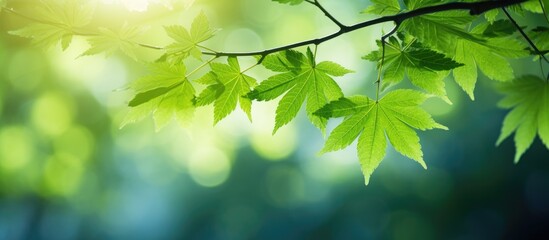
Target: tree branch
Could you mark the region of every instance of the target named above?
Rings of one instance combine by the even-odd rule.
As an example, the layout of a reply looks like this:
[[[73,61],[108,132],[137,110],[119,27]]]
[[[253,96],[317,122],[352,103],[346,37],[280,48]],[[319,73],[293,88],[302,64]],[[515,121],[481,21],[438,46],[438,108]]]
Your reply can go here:
[[[213,55],[218,57],[227,56],[260,56],[264,57],[270,54],[303,46],[312,45],[312,44],[317,45],[349,32],[386,22],[393,22],[397,25],[408,19],[419,16],[434,13],[453,10],[467,10],[472,15],[478,15],[490,10],[526,2],[528,0],[487,0],[489,1],[475,2],[455,2],[420,8],[412,10],[408,12],[382,17],[348,26],[341,24],[339,31],[323,37],[322,38],[312,39],[283,46],[260,51],[242,52],[204,52],[205,55]],[[320,7],[320,5],[315,4],[316,0],[314,1],[306,1]]]
[[[398,26],[404,21],[411,18],[423,15],[453,10],[467,10],[472,15],[478,15],[490,10],[522,3],[528,0],[488,0],[480,2],[455,2],[420,8],[398,14],[378,18],[347,26],[340,22],[332,15],[316,0],[304,0],[307,2],[316,6],[333,22],[340,27],[340,30],[324,37],[302,41],[274,48],[259,51],[241,52],[220,52],[207,49],[202,54],[218,57],[261,56],[260,63],[267,55],[278,52],[308,45],[318,45],[322,43],[338,37],[343,34],[385,22],[393,22]],[[44,22],[22,14],[12,9],[6,7],[2,7],[3,10],[33,21],[41,22],[47,24],[56,25],[58,23]],[[139,43],[134,43],[142,47],[157,50],[163,50],[164,48],[147,44]],[[74,32],[75,35],[88,36],[93,36],[97,34],[89,33]],[[537,53],[542,53],[538,49]]]

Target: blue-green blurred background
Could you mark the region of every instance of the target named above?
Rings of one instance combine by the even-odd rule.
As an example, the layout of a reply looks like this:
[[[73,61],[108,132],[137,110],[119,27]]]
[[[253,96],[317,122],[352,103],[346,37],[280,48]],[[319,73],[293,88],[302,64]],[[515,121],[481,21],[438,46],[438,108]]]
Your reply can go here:
[[[428,171],[389,148],[387,157],[374,174],[369,185],[364,187],[354,145],[343,151],[318,156],[325,137],[308,122],[304,112],[288,126],[271,136],[276,103],[253,103],[253,124],[239,110],[214,127],[211,107],[199,109],[191,126],[181,127],[175,123],[156,133],[151,119],[119,129],[131,93],[123,90],[126,83],[146,74],[142,64],[122,55],[78,57],[88,46],[84,39],[77,37],[65,53],[58,47],[48,50],[32,47],[27,39],[11,36],[7,32],[28,24],[26,20],[3,11],[0,15],[0,240],[35,239],[67,240],[72,239],[521,239],[531,238],[547,239],[549,226],[549,153],[537,138],[519,164],[513,164],[514,144],[510,138],[497,148],[494,144],[506,112],[494,106],[501,97],[494,90],[494,83],[482,77],[477,85],[475,101],[471,101],[450,78],[445,81],[453,106],[433,98],[425,106],[439,122],[449,127],[450,131],[420,132]],[[175,24],[188,25],[201,10],[207,14],[213,25],[222,29],[207,45],[219,50],[243,51],[263,49],[323,35],[336,30],[324,16],[310,5],[288,6],[265,0],[198,0],[189,8],[191,1],[151,1],[146,12],[146,1],[97,1],[97,24],[140,24],[144,26],[143,42],[161,46],[170,42],[160,26]],[[375,40],[391,25],[381,25],[341,37],[319,47],[319,58],[337,62],[357,72],[337,80],[347,94],[373,94],[374,65],[359,58],[375,48]],[[369,5],[369,1],[347,1],[325,0],[325,7],[346,24],[374,17],[357,13]],[[527,59],[513,62],[517,75],[538,71],[538,64]],[[143,49],[139,58],[153,60],[161,53]],[[269,72],[258,68],[250,73],[263,80]],[[32,1],[19,1],[17,7],[32,8]],[[525,25],[538,23],[519,17],[518,21]],[[243,64],[252,65],[254,60],[242,58]],[[332,120],[330,128],[336,127],[337,121]]]

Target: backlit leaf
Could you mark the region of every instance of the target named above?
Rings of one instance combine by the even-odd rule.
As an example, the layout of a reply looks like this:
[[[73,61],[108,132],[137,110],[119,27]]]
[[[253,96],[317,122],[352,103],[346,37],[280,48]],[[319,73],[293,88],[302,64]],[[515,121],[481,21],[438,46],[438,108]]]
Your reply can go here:
[[[465,26],[471,23],[474,18],[466,12],[460,11],[451,11],[425,15],[408,19],[403,22],[401,28],[416,38],[426,46],[445,53],[452,53],[455,49],[458,39],[465,39],[476,42],[482,42],[482,39],[465,31]]]
[[[207,105],[213,103],[214,105],[214,123],[218,122],[234,111],[239,102],[241,107],[251,121],[251,100],[242,97],[246,96],[257,83],[255,79],[243,73],[237,58],[229,57],[228,60],[228,64],[212,63],[210,64],[212,71],[202,78],[201,82],[211,81],[210,78],[215,76],[216,83],[212,84],[202,92],[196,100],[197,105],[200,106]]]
[[[307,101],[306,107],[306,111],[311,122],[323,132],[327,123],[326,119],[312,114],[316,111],[329,102],[341,98],[343,94],[340,88],[331,76],[340,76],[353,72],[333,62],[321,62],[317,64],[309,48],[306,55],[295,51],[287,51],[277,54],[267,56],[263,64],[267,68],[280,73],[273,76],[264,81],[251,92],[248,96],[249,98],[262,101],[271,100],[285,93],[280,101],[276,111],[276,115],[274,133],[281,127],[288,123],[296,116],[304,102]]]
[[[31,38],[33,43],[40,47],[48,48],[60,43],[63,51],[69,46],[75,33],[81,28],[89,24],[93,15],[93,7],[78,0],[66,0],[62,1],[37,1],[36,8],[32,15],[36,21],[21,29],[9,32],[10,34],[17,35],[22,37]]]
[[[401,82],[407,74],[413,84],[431,93],[441,97],[447,101],[444,82],[444,78],[448,75],[448,71],[464,65],[449,58],[442,54],[426,48],[421,45],[415,44],[400,44],[395,37],[391,37],[385,47],[385,54],[384,69],[382,81],[385,86],[389,86]],[[372,61],[376,61],[381,64],[381,49],[362,58]]]
[[[362,11],[362,13],[374,14],[383,16],[396,14],[400,12],[400,8],[399,1],[397,0],[371,0],[372,5],[369,6],[369,7]]]
[[[301,3],[305,0],[274,0],[272,1],[278,2],[284,4],[296,5]]]
[[[528,52],[524,50],[526,46],[513,38],[505,37],[499,38],[491,38],[481,43],[464,40],[458,40],[455,51],[455,60],[464,63],[464,67],[453,70],[453,75],[455,80],[465,92],[469,95],[471,99],[474,99],[474,90],[478,75],[477,68],[489,78],[498,81],[511,81],[514,77],[513,69],[506,58],[517,58],[527,56]],[[480,25],[471,31],[478,34],[486,29],[487,25]]]
[[[514,139],[516,147],[516,152],[514,161],[518,162],[523,153],[527,150],[535,139],[536,133],[540,138],[547,148],[549,148],[549,82],[536,76],[528,75],[516,79],[511,82],[502,83],[500,89],[506,96],[498,103],[501,108],[512,109],[507,115],[504,120],[501,132],[496,144],[498,145],[515,131]]]
[[[135,52],[138,47],[134,40],[139,34],[139,29],[135,27],[130,27],[125,25],[118,31],[114,31],[110,29],[106,28],[99,28],[100,35],[96,36],[89,37],[88,41],[91,47],[83,53],[82,52],[82,56],[99,54],[105,52],[108,56],[119,50],[126,54],[128,56],[137,61],[137,56]]]
[[[425,130],[437,128],[442,129],[448,128],[435,122],[429,114],[418,106],[428,98],[425,94],[411,90],[396,90],[389,93],[378,101],[362,96],[357,96],[350,98],[342,98],[326,105],[315,113],[324,117],[345,117],[342,123],[331,132],[321,153],[342,149],[350,145],[355,139],[359,138],[357,147],[359,159],[366,184],[368,184],[371,175],[385,156],[386,152],[387,138],[391,144],[399,153],[416,161],[426,168],[419,139],[414,129]]]
[[[165,30],[169,37],[176,41],[166,47],[166,52],[168,57],[168,61],[172,63],[180,63],[189,56],[192,56],[199,60],[201,60],[202,53],[198,46],[201,43],[213,37],[217,30],[211,27],[205,14],[202,12],[194,19],[189,32],[185,27],[178,25],[166,26]]]
[[[185,124],[191,119],[194,113],[194,106],[193,102],[195,92],[194,88],[185,76],[186,70],[183,65],[174,65],[166,63],[154,63],[149,66],[151,74],[135,81],[130,84],[130,89],[136,92],[136,96],[129,102],[130,110],[123,122],[122,126],[142,119],[151,113],[155,121],[156,129],[160,131],[175,116],[181,124]]]

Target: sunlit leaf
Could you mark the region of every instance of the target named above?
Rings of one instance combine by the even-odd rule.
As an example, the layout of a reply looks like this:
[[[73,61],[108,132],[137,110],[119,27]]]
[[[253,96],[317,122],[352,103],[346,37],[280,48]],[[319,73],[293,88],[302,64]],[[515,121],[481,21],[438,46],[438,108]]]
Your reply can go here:
[[[396,90],[389,93],[378,101],[362,96],[357,96],[350,98],[342,98],[332,102],[314,113],[325,118],[345,117],[342,123],[331,132],[321,153],[339,150],[348,146],[358,137],[358,154],[366,184],[368,184],[371,175],[386,155],[386,138],[388,138],[391,144],[399,153],[416,161],[426,168],[419,139],[414,129],[425,130],[437,128],[442,129],[448,128],[435,122],[429,114],[418,106],[428,98],[425,94],[411,90]]]
[[[530,36],[532,40],[541,51],[549,51],[549,28],[545,27],[535,27],[530,33],[529,31],[529,36]]]
[[[525,49],[525,45],[513,38],[505,37],[500,38],[491,38],[481,43],[464,40],[458,40],[455,51],[455,60],[464,64],[466,66],[453,70],[453,75],[455,80],[462,89],[469,95],[471,99],[474,99],[474,91],[476,83],[478,77],[477,66],[488,78],[499,81],[511,81],[514,77],[513,69],[506,58],[519,58],[529,55]],[[477,33],[485,31],[487,25],[480,25],[471,31]]]
[[[385,86],[389,86],[401,82],[407,74],[412,83],[428,92],[444,98],[447,102],[444,79],[449,73],[448,71],[463,66],[463,64],[457,62],[440,53],[434,51],[417,44],[410,43],[401,45],[395,37],[391,37],[385,47],[385,52],[384,69],[382,81]],[[381,49],[362,58],[372,61],[376,61],[381,64]]]
[[[540,4],[540,0],[528,0],[521,4],[522,9],[535,13],[541,13],[543,12],[542,7]],[[541,0],[544,1],[546,0]]]
[[[36,7],[32,15],[36,21],[21,29],[9,32],[12,34],[32,39],[33,44],[41,47],[48,48],[53,46],[60,42],[64,51],[70,44],[74,35],[78,33],[79,29],[89,24],[93,15],[93,7],[83,3],[78,0],[66,0],[61,2],[55,1],[41,1],[37,2]]]
[[[253,78],[243,73],[237,58],[229,57],[228,60],[228,64],[212,63],[210,64],[212,71],[204,76],[200,81],[212,84],[205,89],[196,99],[197,106],[202,106],[214,103],[214,123],[218,122],[234,111],[239,102],[241,107],[251,121],[251,100],[242,97],[249,93],[253,87],[257,86],[257,81]],[[212,79],[216,82],[211,83]]]
[[[87,38],[90,45],[90,48],[81,54],[84,56],[89,55],[93,55],[101,53],[106,53],[108,56],[119,50],[126,54],[128,56],[137,61],[137,56],[135,52],[138,47],[134,40],[140,32],[137,27],[130,27],[125,25],[118,31],[114,31],[110,29],[106,28],[99,28],[99,35]]]
[[[271,0],[277,2],[284,4],[296,5],[301,3],[305,0]]]
[[[174,65],[166,63],[154,63],[149,66],[151,74],[135,81],[130,84],[130,88],[136,92],[136,96],[129,102],[130,110],[123,122],[122,126],[142,119],[151,113],[153,114],[157,130],[163,129],[175,115],[182,124],[186,123],[192,118],[194,111],[194,106],[193,102],[195,92],[194,88],[185,76],[186,70],[183,65]]]
[[[528,75],[516,79],[511,82],[501,84],[500,90],[506,95],[498,104],[501,108],[512,109],[506,116],[503,122],[503,126],[499,137],[496,144],[498,145],[515,131],[514,139],[516,147],[516,152],[514,161],[518,162],[523,154],[532,144],[537,133],[540,138],[547,148],[549,148],[549,82],[536,76]]]
[[[280,101],[276,111],[276,115],[274,133],[281,127],[290,122],[297,114],[304,102],[307,100],[306,111],[311,122],[322,131],[326,128],[327,120],[316,115],[311,114],[326,104],[327,102],[335,100],[343,96],[343,94],[340,88],[330,76],[340,76],[353,72],[333,62],[323,62],[316,64],[314,57],[309,48],[306,55],[295,51],[286,51],[282,53],[268,56],[263,62],[264,66],[269,69],[282,73],[273,76],[264,81],[258,86],[248,95],[251,99],[264,101],[273,99],[285,93]]]
[[[166,26],[165,30],[169,37],[176,41],[166,47],[166,52],[168,55],[168,61],[172,63],[182,63],[184,59],[191,55],[200,61],[202,55],[199,44],[213,37],[217,30],[211,27],[205,14],[202,11],[194,20],[189,31],[185,27],[178,25]]]
[[[459,38],[477,42],[481,42],[483,40],[465,31],[465,27],[473,21],[474,17],[463,11],[448,11],[446,12],[442,12],[424,15],[405,20],[402,24],[401,28],[408,33],[415,37],[426,46],[447,53],[452,53],[454,50]],[[430,5],[432,5],[433,1],[422,1],[410,0],[406,6],[411,10]]]
[[[492,9],[494,10],[490,10],[484,13],[485,19],[490,23],[492,23],[496,21],[497,17],[499,14],[499,9]]]
[[[396,14],[400,12],[400,5],[398,0],[371,0],[372,5],[369,6],[369,7],[362,11],[362,13],[364,13],[375,14],[384,16],[388,15],[392,15]]]

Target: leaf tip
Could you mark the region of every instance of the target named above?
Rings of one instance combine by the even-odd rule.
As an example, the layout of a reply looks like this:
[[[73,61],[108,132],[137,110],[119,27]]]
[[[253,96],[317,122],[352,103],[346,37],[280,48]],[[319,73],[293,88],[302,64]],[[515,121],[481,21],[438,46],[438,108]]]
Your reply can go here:
[[[365,186],[368,186],[369,184],[370,179],[370,175],[364,175],[364,182]]]
[[[500,135],[497,140],[495,144],[496,148],[497,147],[502,143],[505,138],[503,138],[503,135]]]
[[[420,159],[416,161],[426,170],[429,168],[427,166],[423,159]]]
[[[517,152],[515,155],[514,162],[514,164],[518,164],[520,160],[520,158],[522,154],[521,154]]]
[[[277,120],[276,118],[275,122],[275,126],[273,130],[272,135],[274,136],[279,129],[283,126],[287,124],[287,122],[285,123],[281,123],[278,118]]]
[[[521,160],[520,159],[524,153],[525,153],[526,149],[519,149],[518,146],[517,147],[514,159],[514,164],[519,164],[517,163]]]
[[[439,124],[437,123],[435,127],[436,128],[443,130],[449,130],[449,128],[448,127],[441,124]]]
[[[326,154],[326,153],[331,152],[330,150],[326,148],[326,144],[317,154],[319,156]]]
[[[273,137],[274,136],[280,127],[280,126],[277,125],[279,124],[276,124],[272,132]]]
[[[441,99],[449,105],[453,105],[453,102],[447,97],[449,96],[440,96]]]
[[[470,97],[471,101],[475,101],[475,97],[473,92],[467,92],[468,96]]]
[[[222,120],[218,118],[214,118],[213,125],[214,126],[215,126]]]

